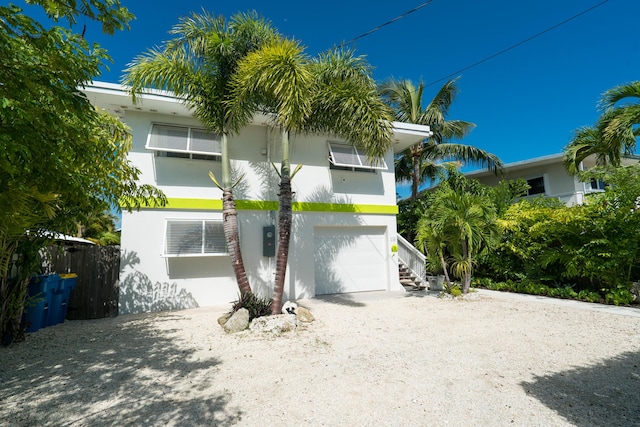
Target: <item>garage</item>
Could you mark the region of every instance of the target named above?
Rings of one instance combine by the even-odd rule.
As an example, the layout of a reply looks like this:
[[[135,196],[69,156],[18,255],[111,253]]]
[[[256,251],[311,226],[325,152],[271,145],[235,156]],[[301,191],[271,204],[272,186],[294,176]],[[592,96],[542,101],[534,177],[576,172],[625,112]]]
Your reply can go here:
[[[366,226],[352,227],[323,227],[314,227],[314,262],[315,294],[319,295],[352,292],[386,290],[388,282],[388,260],[389,254],[386,235],[386,227],[370,227]]]

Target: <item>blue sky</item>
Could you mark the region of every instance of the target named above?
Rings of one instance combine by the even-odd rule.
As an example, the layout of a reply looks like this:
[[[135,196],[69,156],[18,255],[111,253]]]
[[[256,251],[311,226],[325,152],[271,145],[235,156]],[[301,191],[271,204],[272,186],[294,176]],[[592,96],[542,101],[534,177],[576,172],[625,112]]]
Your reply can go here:
[[[452,108],[450,118],[474,122],[478,127],[462,142],[491,151],[507,163],[560,152],[578,127],[593,124],[598,115],[596,104],[602,92],[613,86],[640,79],[640,36],[637,26],[640,4],[639,0],[541,0],[526,2],[507,0],[433,0],[416,11],[355,42],[352,46],[375,67],[374,77],[380,82],[391,77],[430,82],[424,102],[428,102],[449,75],[461,76],[459,83],[461,91]],[[254,9],[272,22],[281,33],[295,38],[308,47],[307,54],[314,55],[336,44],[350,40],[423,4],[426,0],[392,2],[376,0],[365,2],[352,0],[311,2],[240,0],[227,1],[165,0],[148,1],[120,0],[137,18],[131,25],[131,30],[108,36],[103,35],[97,26],[89,25],[85,37],[106,47],[114,60],[110,70],[95,80],[118,83],[126,65],[137,55],[171,37],[167,32],[181,17],[203,9],[226,16]],[[459,71],[542,32],[595,6],[592,10],[492,59],[464,71]]]

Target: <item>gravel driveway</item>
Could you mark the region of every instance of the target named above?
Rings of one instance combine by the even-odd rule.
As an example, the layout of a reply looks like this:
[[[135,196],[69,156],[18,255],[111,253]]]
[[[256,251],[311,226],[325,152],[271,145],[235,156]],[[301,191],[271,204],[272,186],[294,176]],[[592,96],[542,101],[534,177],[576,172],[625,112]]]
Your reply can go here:
[[[584,303],[559,303],[538,297],[519,297],[483,291],[460,300],[440,299],[429,293],[356,294],[300,301],[315,315],[317,321],[282,336],[224,333],[215,320],[229,307],[204,308],[85,321],[69,321],[27,335],[27,341],[0,349],[0,426],[202,426],[207,425],[286,426],[640,426],[640,310],[628,309],[592,310],[596,306]]]

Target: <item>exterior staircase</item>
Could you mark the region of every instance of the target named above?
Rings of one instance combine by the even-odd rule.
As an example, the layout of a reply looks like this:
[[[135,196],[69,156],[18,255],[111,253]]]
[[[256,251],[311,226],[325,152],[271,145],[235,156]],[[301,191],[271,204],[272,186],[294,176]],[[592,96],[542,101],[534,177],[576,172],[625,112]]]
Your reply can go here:
[[[407,291],[414,291],[423,290],[428,287],[428,283],[426,279],[426,274],[425,265],[426,257],[405,239],[399,234],[397,235],[398,243],[398,257],[399,281]]]
[[[419,277],[415,276],[415,275],[408,266],[401,261],[400,260],[398,264],[399,272],[399,281],[407,291],[413,291],[422,290],[426,289],[425,281]]]

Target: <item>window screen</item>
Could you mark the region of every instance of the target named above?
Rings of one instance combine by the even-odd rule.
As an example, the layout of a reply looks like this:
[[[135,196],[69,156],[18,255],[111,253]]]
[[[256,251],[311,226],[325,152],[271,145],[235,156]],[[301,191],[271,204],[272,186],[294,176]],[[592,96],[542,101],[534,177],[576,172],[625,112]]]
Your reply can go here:
[[[153,124],[152,128],[147,141],[146,148],[160,152],[166,152],[183,153],[199,155],[212,155],[217,156],[221,155],[221,147],[219,135],[207,132],[201,129],[178,126],[157,124]]]
[[[173,256],[188,255],[206,255],[227,254],[227,250],[222,221],[194,220],[167,220],[166,226],[165,247],[165,255]]]
[[[328,143],[330,157],[329,158],[332,165],[357,169],[365,169],[369,170],[374,169],[388,169],[384,159],[380,159],[376,165],[370,162],[366,154],[354,146],[346,144],[331,142]]]

